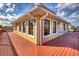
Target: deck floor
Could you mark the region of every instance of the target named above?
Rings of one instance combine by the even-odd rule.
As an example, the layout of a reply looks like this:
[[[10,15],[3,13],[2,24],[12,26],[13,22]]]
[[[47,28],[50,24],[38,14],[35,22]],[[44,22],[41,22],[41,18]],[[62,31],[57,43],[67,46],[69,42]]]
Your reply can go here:
[[[50,56],[50,55],[53,55],[53,56],[79,56],[79,33],[78,32],[70,32],[65,34],[59,37],[56,38],[57,38],[43,44],[43,46],[44,46],[43,48],[41,48],[43,52],[42,52],[40,50],[39,55],[49,55]],[[46,51],[46,54],[44,53]],[[46,50],[44,50],[46,48]],[[44,48],[44,47],[46,47]],[[43,50],[44,50],[44,51]]]
[[[6,32],[4,32],[4,33],[0,35],[0,56],[13,56],[17,55],[14,50],[13,46],[12,45]]]
[[[69,32],[65,34],[50,41],[45,43],[41,46],[37,46],[32,43],[24,38],[19,36],[19,35],[12,33],[14,32],[10,32],[8,33],[11,41],[16,50],[16,51],[19,56],[79,56],[79,32]],[[10,45],[9,48],[4,48],[4,47],[0,45],[0,55],[9,55],[10,52],[10,55],[14,55],[12,51],[14,50],[10,47],[11,46],[10,43],[6,40],[7,38],[6,34],[4,32],[3,36],[4,40],[0,41],[3,42],[5,45],[5,43],[9,45]]]

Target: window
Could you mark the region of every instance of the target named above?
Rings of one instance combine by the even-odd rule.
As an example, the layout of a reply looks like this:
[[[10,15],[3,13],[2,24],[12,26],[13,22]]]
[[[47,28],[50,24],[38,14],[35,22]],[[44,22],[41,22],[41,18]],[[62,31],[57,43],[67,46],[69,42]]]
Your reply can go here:
[[[64,23],[63,26],[64,32],[66,30],[65,25]]]
[[[50,33],[50,20],[46,19],[44,21],[44,35],[49,35]]]
[[[15,24],[15,28],[17,31],[17,28],[18,24]]]
[[[58,22],[58,29],[60,29],[60,22]]]
[[[60,22],[58,22],[58,25],[60,25]]]
[[[13,24],[14,30],[16,30],[16,26],[17,25]]]
[[[19,23],[19,30],[21,33],[21,23]]]
[[[23,32],[25,33],[26,32],[25,23],[26,22],[21,23],[23,24]]]
[[[30,20],[28,22],[28,33],[29,35],[33,35],[34,33],[33,34],[34,30],[34,27],[36,20],[34,19]]]
[[[54,21],[53,24],[53,33],[56,33],[56,21]]]

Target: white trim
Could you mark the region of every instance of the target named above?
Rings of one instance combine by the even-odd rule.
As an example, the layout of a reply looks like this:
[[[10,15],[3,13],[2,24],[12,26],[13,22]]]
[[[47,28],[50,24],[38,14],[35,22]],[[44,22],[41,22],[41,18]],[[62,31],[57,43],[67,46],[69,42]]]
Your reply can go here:
[[[52,36],[50,35],[47,35],[45,36],[42,37],[45,38]]]
[[[39,19],[43,19],[48,16],[48,11],[44,16]]]
[[[15,20],[15,21],[23,17],[37,8],[39,7],[35,6],[34,7],[27,12],[28,11],[26,11]]]
[[[57,33],[53,33],[52,35],[57,35],[59,33],[55,32]]]
[[[29,36],[33,38],[35,37],[31,35],[27,35]]]
[[[41,19],[42,20],[40,17],[40,45],[42,45],[42,41],[41,37],[42,39],[41,35],[42,33],[41,32],[42,30],[41,29],[43,25],[41,25],[41,21],[42,23]]]
[[[35,18],[32,14],[28,13],[28,16],[32,17],[30,18]]]
[[[27,25],[28,27],[27,21],[26,19],[25,24],[25,26],[26,36],[28,31],[26,30],[28,30]]]
[[[57,34],[57,21],[55,20],[53,20],[53,23],[56,22],[56,33],[53,33],[54,30],[53,29],[53,27],[52,30],[53,30],[52,32],[53,36],[55,34]],[[53,24],[53,26],[54,26],[54,25]]]
[[[37,20],[39,20],[35,18],[36,22],[36,28],[35,32],[36,30],[35,37],[35,41],[36,39],[35,43],[37,46]]]

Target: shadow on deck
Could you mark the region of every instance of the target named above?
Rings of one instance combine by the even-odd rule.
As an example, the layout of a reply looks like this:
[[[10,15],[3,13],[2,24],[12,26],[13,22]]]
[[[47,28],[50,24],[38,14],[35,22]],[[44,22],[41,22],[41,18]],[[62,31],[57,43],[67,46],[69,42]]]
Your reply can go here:
[[[79,52],[79,32],[69,32],[65,34],[63,34],[63,35],[56,38],[50,41],[43,44],[43,46],[51,46],[62,47],[66,47],[78,50]]]

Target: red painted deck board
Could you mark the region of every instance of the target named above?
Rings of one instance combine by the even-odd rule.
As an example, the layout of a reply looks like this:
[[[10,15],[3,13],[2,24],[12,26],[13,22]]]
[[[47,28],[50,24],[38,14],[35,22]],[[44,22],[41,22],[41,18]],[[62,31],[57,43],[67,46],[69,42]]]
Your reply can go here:
[[[23,56],[23,55],[26,56],[24,55],[29,56],[78,56],[79,54],[79,32],[69,32],[65,34],[50,41],[45,43],[41,46],[37,46],[35,45],[31,42],[25,39],[24,38],[17,35],[12,32],[7,33],[9,34],[10,39],[12,42],[12,43],[14,46],[16,50],[18,55]]]
[[[64,48],[60,49],[62,50],[56,55],[61,56],[62,52],[63,54]]]
[[[15,34],[14,36],[13,33],[9,33],[9,35],[11,39],[12,43],[14,46],[16,50],[18,55],[21,56],[25,56],[25,55],[29,56],[30,55],[35,55],[33,56],[37,55],[36,50],[37,52],[37,47],[32,43],[26,39],[24,39],[24,38],[19,36]]]
[[[0,37],[1,37],[0,42],[0,56],[14,56],[18,54],[15,54],[15,53],[12,45],[6,32],[5,32],[1,34]]]

